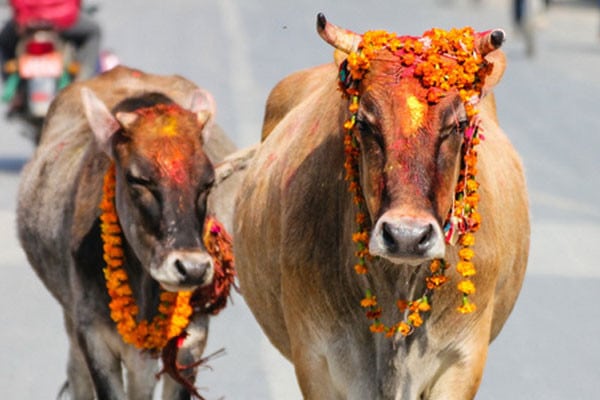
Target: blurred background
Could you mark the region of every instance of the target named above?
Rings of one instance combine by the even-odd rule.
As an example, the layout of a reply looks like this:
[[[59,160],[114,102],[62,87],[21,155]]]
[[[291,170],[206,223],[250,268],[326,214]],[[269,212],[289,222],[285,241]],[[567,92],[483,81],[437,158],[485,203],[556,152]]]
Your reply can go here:
[[[432,27],[450,28],[471,25],[479,31],[499,27],[507,31],[505,50],[509,65],[496,91],[500,123],[521,154],[525,164],[531,205],[532,231],[529,269],[519,301],[503,332],[491,347],[484,377],[477,399],[597,399],[600,376],[600,312],[598,308],[600,276],[600,97],[600,15],[596,1],[572,0],[540,1],[526,0],[523,23],[515,24],[512,0],[381,0],[370,2],[353,0],[255,1],[229,0],[208,1],[192,0],[108,0],[95,2],[99,9],[94,18],[102,28],[102,46],[115,52],[124,64],[154,73],[182,75],[213,93],[218,105],[217,121],[241,148],[259,141],[264,103],[272,86],[292,71],[332,61],[332,49],[319,38],[315,29],[316,12],[322,11],[333,23],[358,32],[377,28],[415,36]],[[65,378],[67,347],[59,306],[45,290],[28,265],[16,239],[14,209],[20,170],[35,148],[18,123],[3,118],[7,106],[2,106],[0,120],[0,362],[0,399],[54,399]],[[210,362],[211,369],[202,370],[196,382],[207,399],[301,399],[291,366],[270,345],[240,297],[235,295],[234,303],[213,320],[206,355],[224,347],[227,354]],[[9,19],[10,8],[0,5],[0,22]]]

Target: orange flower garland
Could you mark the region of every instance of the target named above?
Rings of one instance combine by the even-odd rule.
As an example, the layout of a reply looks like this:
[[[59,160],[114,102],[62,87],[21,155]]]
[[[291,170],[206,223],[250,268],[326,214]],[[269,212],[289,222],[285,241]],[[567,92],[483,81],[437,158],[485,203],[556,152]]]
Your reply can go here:
[[[103,243],[106,285],[111,299],[109,305],[111,317],[116,324],[117,330],[125,342],[141,349],[153,351],[164,349],[168,342],[183,335],[193,311],[194,298],[199,294],[208,294],[209,298],[202,298],[202,312],[216,314],[225,306],[230,287],[234,278],[233,260],[230,239],[215,219],[208,218],[205,224],[204,242],[215,263],[215,280],[212,287],[198,289],[194,291],[173,292],[161,291],[158,313],[151,321],[143,320],[138,322],[136,318],[139,310],[135,302],[126,271],[123,269],[124,255],[122,248],[122,237],[114,202],[115,192],[115,167],[113,163],[104,176],[103,197],[100,206],[101,212],[101,236]]]
[[[477,192],[478,184],[475,178],[477,157],[475,147],[480,141],[475,106],[480,98],[484,79],[490,71],[489,66],[475,48],[475,33],[470,27],[448,31],[433,29],[424,33],[422,38],[402,37],[383,31],[369,31],[364,34],[357,52],[351,52],[340,68],[340,86],[343,92],[350,100],[349,108],[350,118],[343,124],[346,131],[344,142],[346,158],[344,166],[349,187],[358,210],[356,215],[357,231],[352,238],[356,246],[355,254],[358,260],[354,268],[357,274],[363,275],[368,273],[367,263],[371,256],[368,251],[369,231],[365,201],[360,185],[358,160],[360,153],[359,145],[353,133],[359,106],[359,82],[369,70],[371,61],[379,51],[386,50],[398,56],[406,75],[416,77],[427,90],[426,100],[434,105],[453,88],[457,90],[464,104],[467,116],[470,122],[463,145],[463,162],[453,206],[445,226],[446,242],[453,244],[459,242],[461,246],[457,270],[463,278],[456,287],[462,294],[462,304],[457,310],[462,313],[474,312],[476,308],[468,296],[475,292],[475,286],[470,279],[476,272],[472,262],[474,239],[473,233],[480,227],[481,219],[476,210],[479,197]],[[406,337],[423,324],[421,313],[431,311],[430,298],[433,292],[450,279],[444,274],[448,266],[444,259],[431,261],[429,275],[426,279],[426,291],[420,298],[410,301],[399,300],[396,307],[407,317],[393,325],[387,326],[380,319],[383,311],[371,289],[367,290],[361,306],[367,309],[366,314],[371,321],[370,330],[391,337],[398,333]]]

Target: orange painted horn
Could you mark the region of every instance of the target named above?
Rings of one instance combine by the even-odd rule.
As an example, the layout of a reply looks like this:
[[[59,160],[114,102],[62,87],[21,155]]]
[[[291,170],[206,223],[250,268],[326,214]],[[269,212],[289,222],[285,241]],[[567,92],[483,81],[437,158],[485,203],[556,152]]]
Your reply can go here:
[[[496,29],[483,33],[478,39],[476,45],[481,55],[485,56],[489,53],[501,47],[501,46],[504,41],[506,36],[504,31],[500,29]]]
[[[362,36],[351,31],[339,27],[327,21],[326,16],[322,13],[317,14],[317,30],[320,36],[328,43],[339,50],[348,53],[356,51],[362,39]]]

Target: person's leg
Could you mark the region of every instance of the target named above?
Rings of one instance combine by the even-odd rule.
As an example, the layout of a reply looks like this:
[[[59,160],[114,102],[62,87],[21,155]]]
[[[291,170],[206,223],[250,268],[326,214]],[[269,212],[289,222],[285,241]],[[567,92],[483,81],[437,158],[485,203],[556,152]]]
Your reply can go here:
[[[524,4],[524,0],[513,0],[513,20],[517,28],[522,28],[523,24]]]
[[[87,79],[95,75],[98,69],[98,60],[100,52],[101,31],[99,26],[96,21],[84,14],[80,14],[76,24],[61,33],[64,38],[74,43],[77,47],[77,59],[81,65],[80,71],[77,77],[77,80]]]
[[[9,20],[4,26],[0,32],[0,58],[3,63],[11,59],[15,58],[15,54],[16,46],[18,41],[18,37],[16,24],[14,20]]]

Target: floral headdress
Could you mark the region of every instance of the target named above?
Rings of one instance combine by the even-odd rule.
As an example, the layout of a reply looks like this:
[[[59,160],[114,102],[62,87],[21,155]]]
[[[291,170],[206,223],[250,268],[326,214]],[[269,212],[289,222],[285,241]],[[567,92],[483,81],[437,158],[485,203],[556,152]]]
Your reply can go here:
[[[484,81],[491,71],[492,65],[487,62],[476,46],[477,36],[471,27],[449,30],[433,29],[424,33],[422,37],[401,37],[385,31],[370,31],[366,33],[340,66],[339,82],[342,92],[350,101],[349,107],[350,117],[345,123],[346,134],[344,142],[346,157],[345,165],[346,179],[358,210],[356,217],[357,231],[353,236],[358,261],[354,269],[358,275],[368,274],[367,264],[371,257],[368,250],[369,232],[366,204],[360,183],[358,161],[360,150],[354,131],[360,99],[360,82],[369,70],[371,61],[380,51],[386,51],[396,56],[403,68],[402,75],[417,78],[426,92],[426,102],[435,104],[452,90],[457,91],[464,105],[469,124],[464,134],[461,169],[452,206],[444,226],[446,243],[460,245],[457,269],[462,278],[456,287],[461,294],[461,305],[456,309],[461,313],[471,313],[477,309],[469,297],[476,291],[471,278],[476,272],[473,262],[475,234],[481,223],[481,217],[477,210],[479,195],[477,190],[479,185],[476,179],[477,146],[480,142],[478,111],[476,107],[482,95]],[[369,329],[373,332],[381,332],[392,338],[397,332],[406,337],[423,324],[422,313],[430,311],[432,293],[450,279],[444,274],[449,265],[444,259],[435,259],[430,263],[425,292],[417,299],[397,301],[397,307],[406,317],[389,327],[381,321],[382,310],[373,291],[368,288],[360,305],[366,309],[366,316],[372,321]],[[494,31],[490,40],[492,50],[500,46],[504,36],[502,31]],[[325,22],[319,21],[323,30],[327,29]]]

